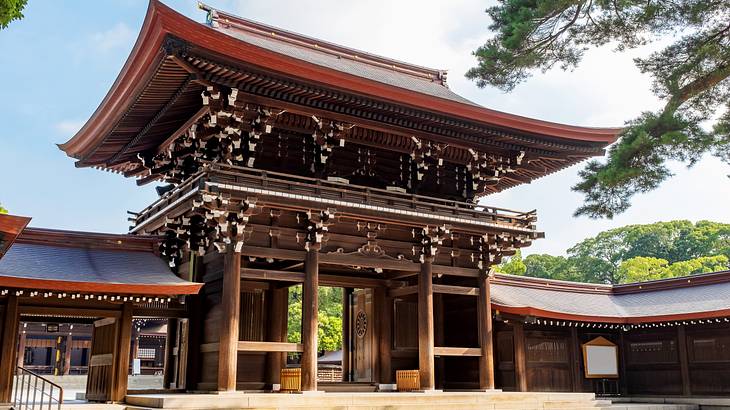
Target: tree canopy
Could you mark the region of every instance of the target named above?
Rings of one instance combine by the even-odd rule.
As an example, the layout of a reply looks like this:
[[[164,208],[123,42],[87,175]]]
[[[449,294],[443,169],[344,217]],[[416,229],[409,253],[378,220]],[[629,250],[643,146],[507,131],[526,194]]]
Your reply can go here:
[[[10,23],[15,20],[18,20],[24,17],[22,11],[27,4],[27,0],[0,0],[0,29],[7,28]]]
[[[342,345],[342,288],[320,287],[319,292],[318,320],[319,324],[318,329],[318,349],[321,351],[333,351],[341,349]],[[292,343],[301,343],[302,304],[302,285],[289,287],[288,331],[287,340]]]
[[[0,205],[0,214],[6,214],[8,213],[7,209],[6,209]]]
[[[605,231],[580,242],[569,249],[567,257],[542,254],[530,255],[524,258],[518,253],[500,265],[497,270],[504,273],[536,277],[597,283],[616,284],[668,278],[730,269],[730,224],[706,221],[694,223],[680,220],[642,225],[630,225]]]
[[[627,122],[618,142],[609,148],[607,162],[591,161],[580,173],[581,180],[573,189],[584,194],[584,204],[576,210],[576,215],[611,218],[627,209],[633,195],[654,189],[672,175],[667,166],[668,161],[677,160],[693,166],[704,154],[713,154],[730,164],[730,1],[721,0],[499,0],[499,4],[486,10],[493,22],[489,28],[497,34],[474,52],[479,63],[465,74],[482,88],[490,84],[507,92],[529,77],[535,69],[548,70],[557,65],[563,69],[571,69],[577,66],[588,48],[611,44],[619,51],[636,48],[661,39],[674,41],[662,49],[634,60],[640,71],[652,77],[652,92],[663,100],[664,106],[656,112],[646,111]]]

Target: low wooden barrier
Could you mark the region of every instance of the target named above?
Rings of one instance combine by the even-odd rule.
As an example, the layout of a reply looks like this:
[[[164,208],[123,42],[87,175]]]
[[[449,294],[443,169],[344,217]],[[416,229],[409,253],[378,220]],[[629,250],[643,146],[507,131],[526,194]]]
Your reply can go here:
[[[280,385],[281,383],[280,392],[297,392],[301,391],[301,368],[285,368],[281,369],[280,378]]]
[[[419,370],[396,370],[396,378],[397,390],[401,392],[406,391],[411,391],[420,390],[420,377]]]

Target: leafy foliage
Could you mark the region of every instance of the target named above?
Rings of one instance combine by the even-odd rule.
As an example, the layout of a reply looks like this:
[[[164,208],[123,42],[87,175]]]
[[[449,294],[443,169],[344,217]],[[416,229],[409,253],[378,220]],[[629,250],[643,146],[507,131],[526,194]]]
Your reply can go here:
[[[3,205],[0,205],[0,206],[0,214],[7,214],[8,212],[8,210],[1,206]]]
[[[0,29],[7,28],[10,23],[15,20],[18,20],[24,17],[22,11],[27,4],[27,0],[0,0]]]
[[[318,347],[320,351],[333,351],[341,349],[342,345],[342,298],[343,296],[341,288],[319,287],[319,298],[318,319],[319,323],[318,330]],[[302,304],[302,285],[289,287],[288,330],[287,338],[289,342],[296,343],[301,342]]]
[[[730,269],[730,224],[702,221],[694,223],[682,220],[642,225],[631,225],[602,232],[594,237],[585,239],[568,250],[568,257],[545,255],[530,255],[523,259],[519,253],[503,263],[497,270],[506,273],[553,279],[615,284],[668,278]]]
[[[487,10],[493,21],[491,27],[497,34],[474,52],[479,64],[467,72],[467,77],[476,81],[481,88],[490,85],[509,91],[530,76],[534,69],[548,70],[558,64],[563,70],[577,67],[586,49],[612,43],[618,51],[639,47],[659,39],[673,37],[677,40],[663,49],[634,61],[638,68],[652,77],[652,91],[665,102],[664,108],[656,112],[645,112],[627,123],[618,143],[609,148],[607,162],[590,161],[580,175],[582,179],[573,189],[586,195],[584,203],[575,214],[610,218],[628,208],[633,195],[654,189],[672,175],[666,164],[668,160],[677,160],[693,166],[704,154],[711,153],[730,164],[730,3],[726,0],[679,0],[675,1],[611,0],[500,0],[500,4]],[[700,124],[714,122],[708,130]]]

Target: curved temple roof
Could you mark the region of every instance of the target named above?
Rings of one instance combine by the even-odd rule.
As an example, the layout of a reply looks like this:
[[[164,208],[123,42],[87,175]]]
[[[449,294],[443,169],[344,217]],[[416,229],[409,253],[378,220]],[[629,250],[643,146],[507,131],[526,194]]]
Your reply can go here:
[[[179,42],[178,47],[190,48],[217,60],[212,76],[225,75],[234,67],[244,66],[267,73],[277,73],[286,78],[380,101],[444,116],[450,119],[488,126],[540,138],[547,144],[579,144],[583,148],[597,151],[616,140],[620,128],[590,128],[554,123],[496,111],[475,104],[447,89],[444,71],[425,68],[373,55],[271,27],[203,6],[209,13],[209,25],[201,24],[187,18],[156,0],[152,0],[140,34],[132,52],[112,88],[85,126],[72,138],[60,147],[69,155],[80,160],[78,166],[104,166],[123,171],[128,170],[114,166],[127,157],[121,158],[120,148],[152,149],[170,135],[201,107],[193,107],[193,96],[199,98],[200,90],[189,85],[195,73],[189,62],[180,61],[166,52],[172,38]],[[142,100],[156,103],[141,108],[124,121],[131,108]],[[157,83],[153,81],[160,69],[168,80]],[[145,114],[146,121],[129,125],[131,116],[138,121]],[[171,121],[172,113],[182,120],[178,123]],[[139,140],[147,138],[150,143],[142,144]],[[481,138],[493,138],[484,134]]]
[[[36,229],[26,229],[0,260],[0,287],[6,287],[44,291],[102,293],[113,293],[119,295],[136,295],[167,296],[189,294],[197,294],[202,284],[185,281],[174,274],[163,260],[153,253],[156,237],[141,238],[129,235],[112,235]]]
[[[566,320],[614,323],[639,323],[721,317],[730,316],[730,271],[720,272],[647,282],[611,286],[606,285],[568,282],[498,274],[492,281],[491,295],[493,307],[503,312]]]

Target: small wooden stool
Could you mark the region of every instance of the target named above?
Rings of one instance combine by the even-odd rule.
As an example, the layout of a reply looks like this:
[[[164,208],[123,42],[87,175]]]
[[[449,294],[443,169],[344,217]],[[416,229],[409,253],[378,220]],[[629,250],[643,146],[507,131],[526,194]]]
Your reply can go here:
[[[420,382],[420,375],[419,370],[396,370],[396,379],[397,389],[399,392],[403,392],[419,390],[421,389]]]
[[[301,391],[301,368],[282,368],[280,375],[280,392],[297,392]]]

